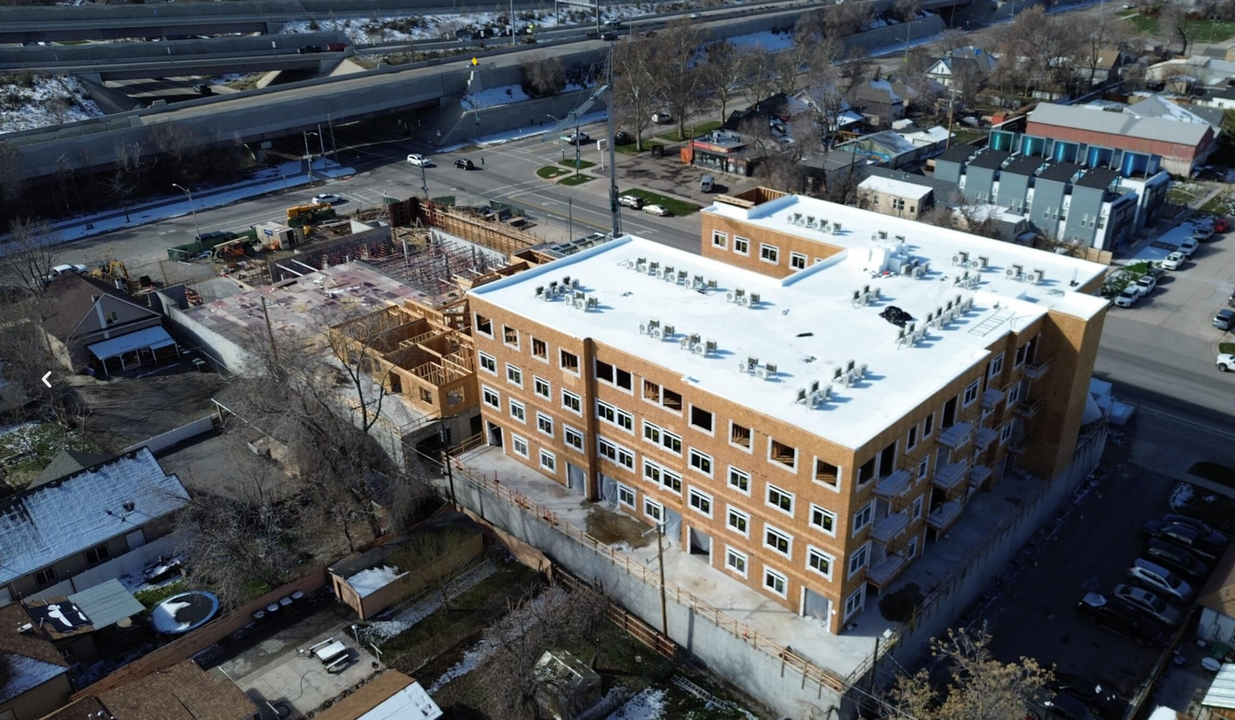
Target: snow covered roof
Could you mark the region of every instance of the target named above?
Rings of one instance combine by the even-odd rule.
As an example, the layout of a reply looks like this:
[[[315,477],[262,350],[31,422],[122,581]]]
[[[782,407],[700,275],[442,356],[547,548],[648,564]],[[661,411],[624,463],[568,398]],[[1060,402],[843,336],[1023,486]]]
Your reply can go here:
[[[0,652],[0,678],[5,678],[0,690],[0,703],[13,699],[66,672],[67,668],[55,665],[33,658],[11,653]]]
[[[1028,117],[1029,122],[1072,128],[1084,128],[1092,131],[1135,138],[1186,144],[1197,146],[1202,142],[1210,128],[1207,123],[1182,122],[1178,120],[1155,117],[1142,118],[1122,112],[1113,112],[1082,106],[1067,106],[1042,102]]]
[[[897,196],[897,197],[920,199],[932,192],[932,188],[924,185],[919,185],[904,181],[871,175],[867,177],[859,184],[858,188]]]
[[[365,597],[374,593],[407,574],[407,572],[400,572],[399,567],[388,565],[365,569],[346,578],[346,582],[361,597]]]
[[[917,146],[932,145],[944,142],[950,135],[949,131],[945,128],[941,126],[934,126],[927,129],[918,130],[911,132],[904,132],[900,133],[902,137]]]
[[[317,715],[315,720],[436,720],[442,716],[442,712],[421,685],[410,677],[393,670],[387,670]]]
[[[165,473],[149,450],[144,447],[103,463],[0,501],[0,546],[6,549],[0,561],[0,583],[6,583],[47,566],[67,556],[84,551],[111,538],[131,532],[154,520],[165,516],[185,505],[189,496],[178,478]]]
[[[987,348],[1006,333],[1024,328],[1051,309],[1088,319],[1106,307],[1106,300],[1070,291],[1072,279],[1084,284],[1104,272],[1101,265],[805,197],[787,196],[746,209],[720,202],[703,210],[842,249],[839,253],[781,280],[642,239],[629,236],[472,290],[472,295],[567,335],[593,339],[680,374],[685,383],[796,426],[847,448],[861,448],[891,424],[989,356]],[[888,304],[907,310],[924,329],[926,316],[959,296],[972,299],[972,308],[948,328],[928,330],[931,341],[914,345],[898,344],[898,328],[879,316]],[[822,388],[849,359],[867,365],[870,375],[850,388],[834,385],[835,400],[817,409],[795,402],[798,390],[817,380]],[[579,281],[579,290],[599,301],[599,309],[584,312],[559,301],[538,300],[534,289],[565,276]],[[640,258],[716,281],[718,290],[705,294],[632,268]],[[981,279],[974,289],[957,287],[952,280],[962,272],[950,260],[962,251],[988,260],[986,271],[966,270]],[[875,269],[904,265],[911,258],[930,261],[930,270],[918,280],[897,273],[873,276]],[[844,230],[835,236],[792,223],[794,213],[841,223]],[[705,355],[682,350],[679,341],[692,333],[717,343],[717,352]],[[739,371],[739,362],[749,358],[778,366],[770,380]],[[1006,278],[1010,266],[1044,270],[1044,281],[1037,285]],[[651,318],[676,328],[673,340],[658,340],[639,331]],[[726,300],[737,289],[761,295],[759,306],[744,309]],[[867,287],[881,291],[881,302],[854,306],[851,294]],[[871,240],[879,230],[887,232],[888,240]],[[898,233],[907,237],[903,246],[894,239]]]

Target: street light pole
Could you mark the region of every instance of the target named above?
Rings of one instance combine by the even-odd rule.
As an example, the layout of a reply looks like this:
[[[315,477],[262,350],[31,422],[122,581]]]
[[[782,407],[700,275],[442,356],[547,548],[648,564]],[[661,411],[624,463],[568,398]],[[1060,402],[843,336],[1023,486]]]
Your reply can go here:
[[[426,200],[428,199],[427,178],[425,168],[425,164],[426,160],[422,159],[420,166],[420,169],[422,177],[422,189],[424,196]]]
[[[311,181],[313,179],[312,170],[312,159],[308,141],[308,136],[318,134],[311,131],[303,131],[302,133],[304,137],[305,149],[305,155],[308,167],[308,176]]]
[[[201,239],[201,233],[192,197],[192,193],[186,188],[173,182],[172,186],[179,189],[187,195],[195,227],[197,239]]]
[[[448,431],[445,421],[451,418],[441,418],[439,421],[439,439],[442,446],[441,450],[442,462],[445,468],[449,484],[452,509],[458,511],[458,505],[453,478],[453,474],[448,449]]]
[[[568,199],[568,240],[573,240],[573,194]]]

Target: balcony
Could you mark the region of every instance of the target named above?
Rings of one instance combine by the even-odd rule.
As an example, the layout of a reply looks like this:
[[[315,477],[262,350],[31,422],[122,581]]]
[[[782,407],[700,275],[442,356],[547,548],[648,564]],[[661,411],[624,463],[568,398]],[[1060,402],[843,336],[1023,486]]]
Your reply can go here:
[[[1032,380],[1037,380],[1046,374],[1050,366],[1050,360],[1044,360],[1027,363],[1024,365],[1023,372],[1024,376]]]
[[[1014,413],[1019,416],[1027,419],[1033,417],[1038,414],[1044,405],[1044,401],[1040,398],[1034,399],[1026,399],[1016,406]]]
[[[865,579],[877,588],[881,590],[893,581],[908,565],[907,559],[900,555],[893,554],[886,557],[883,561],[867,568]]]
[[[1015,455],[1021,455],[1028,451],[1035,439],[1033,436],[1027,436],[1021,440],[1011,443],[1007,451]]]
[[[968,443],[972,436],[973,432],[973,425],[966,422],[958,422],[942,432],[938,440],[939,444],[954,450],[958,450]]]
[[[987,465],[975,465],[969,472],[969,485],[972,490],[980,489],[988,481],[992,475],[992,471]]]
[[[988,409],[992,409],[1005,399],[1005,391],[993,387],[986,390],[983,394],[981,400],[981,405],[984,410]]]
[[[949,492],[965,479],[968,466],[968,460],[962,460],[937,468],[932,479],[932,484],[936,487],[946,492]]]
[[[887,477],[879,480],[876,485],[875,492],[878,497],[887,499],[893,497],[902,493],[909,488],[912,480],[912,474],[907,470],[901,469],[897,470]]]
[[[957,520],[960,516],[963,510],[963,504],[958,500],[952,500],[942,505],[937,509],[929,513],[927,519],[927,525],[938,532],[942,532]]]
[[[907,510],[884,517],[876,521],[872,531],[872,538],[877,542],[886,543],[900,535],[908,526],[911,521]]]
[[[983,452],[989,448],[998,438],[999,434],[996,430],[984,427],[979,429],[976,435],[975,446],[979,452]]]

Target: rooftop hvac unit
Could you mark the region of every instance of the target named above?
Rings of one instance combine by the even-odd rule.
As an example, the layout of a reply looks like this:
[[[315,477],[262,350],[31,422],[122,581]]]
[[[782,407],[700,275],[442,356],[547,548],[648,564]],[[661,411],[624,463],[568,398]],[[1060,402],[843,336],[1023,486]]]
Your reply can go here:
[[[810,229],[815,229],[818,227],[817,220],[815,216],[807,216],[806,227]]]
[[[952,263],[954,266],[967,265],[969,257],[968,251],[957,251],[952,257]]]
[[[696,289],[701,289],[706,286],[705,279],[703,275],[693,275],[692,282],[692,286]]]
[[[851,302],[856,304],[860,302],[862,297],[862,290],[853,290],[852,293]]]
[[[867,364],[863,363],[856,366],[854,370],[854,375],[855,379],[860,380],[864,378],[866,374],[867,370]]]
[[[962,274],[955,277],[954,282],[954,286],[959,286],[967,283],[969,279],[969,271],[965,270]]]
[[[755,357],[748,357],[746,361],[748,368],[752,370],[759,365],[759,360]]]
[[[551,281],[548,287],[549,294],[556,295],[558,291],[558,281]]]
[[[1019,280],[1023,274],[1023,266],[1019,265],[1013,265],[1008,267],[1005,274],[1008,279]]]
[[[832,379],[834,381],[839,381],[845,373],[844,369],[841,367],[836,367],[833,372]]]
[[[889,237],[887,231],[881,230],[877,232],[878,239],[885,240]]]
[[[676,335],[675,326],[671,325],[663,325],[663,337],[671,339]]]
[[[777,374],[777,365],[769,363],[756,371],[757,376],[764,379],[769,379],[774,378]]]
[[[923,265],[917,265],[912,268],[911,275],[912,279],[920,279],[925,272],[927,268]]]
[[[963,298],[962,294],[959,293],[955,295],[954,301],[949,304],[953,307],[958,307],[961,303]]]
[[[649,274],[656,274],[661,264],[657,261],[650,261],[648,265],[648,270]]]
[[[796,392],[795,404],[807,404],[809,399],[809,394],[806,388],[799,388]]]
[[[739,373],[749,374],[754,366],[749,361],[739,361]]]
[[[905,243],[906,241],[906,236],[902,235],[896,235],[894,239],[900,243]]]
[[[853,382],[853,378],[852,374],[846,373],[841,375],[839,379],[842,385],[846,388],[850,388]]]
[[[1043,282],[1045,277],[1045,272],[1041,269],[1034,269],[1031,273],[1030,277],[1030,281],[1035,284],[1039,284]]]
[[[909,322],[906,327],[907,334],[911,334],[915,332],[916,328],[916,322]]]
[[[677,271],[677,284],[686,284],[689,275],[688,271]]]
[[[598,298],[594,297],[588,297],[586,310],[599,310],[599,303]]]
[[[639,272],[645,272],[647,268],[647,262],[646,258],[641,257],[636,259],[635,266],[635,270]]]
[[[542,286],[536,286],[535,291],[535,297],[540,298],[544,296],[546,290],[545,286],[541,285]]]
[[[903,276],[910,276],[915,266],[913,262],[906,262],[901,264],[900,269],[900,274]]]
[[[707,280],[707,290],[716,290],[718,286],[717,280],[712,279]]]
[[[797,225],[801,225],[803,221],[803,217],[801,213],[793,213],[792,220],[793,224]]]
[[[661,324],[659,320],[655,319],[649,319],[646,323],[640,324],[639,329],[640,333],[650,335],[654,332],[659,332],[660,326]]]
[[[976,259],[980,264],[980,270],[985,270],[989,263],[989,258],[985,256],[980,256]]]
[[[749,303],[752,308],[759,305],[761,301],[761,296],[757,293],[751,293],[749,297]]]
[[[704,344],[704,354],[707,355],[716,353],[718,349],[718,345],[717,341],[713,340],[707,340]]]
[[[973,304],[973,299],[970,297],[966,297],[962,302],[962,312],[967,313],[971,309]]]
[[[832,234],[836,235],[841,234],[842,230],[842,224],[838,222],[832,224]]]
[[[881,289],[877,287],[872,290],[871,296],[871,300],[877,300],[881,298]]]
[[[565,276],[562,278],[561,285],[564,287],[573,287],[571,281],[572,280],[570,276]]]

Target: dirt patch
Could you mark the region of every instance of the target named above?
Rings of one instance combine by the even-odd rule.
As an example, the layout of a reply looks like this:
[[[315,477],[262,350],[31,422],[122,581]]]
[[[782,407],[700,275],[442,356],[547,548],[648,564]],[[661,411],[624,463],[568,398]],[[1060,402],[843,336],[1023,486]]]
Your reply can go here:
[[[226,379],[216,373],[184,372],[141,378],[122,378],[106,381],[83,377],[77,379],[77,389],[90,410],[85,425],[86,434],[100,447],[115,451],[209,415],[215,410],[210,400],[227,385]]]
[[[586,518],[586,532],[603,544],[610,545],[623,541],[632,547],[642,547],[648,545],[653,540],[651,535],[644,536],[647,526],[622,514],[596,506]]]

